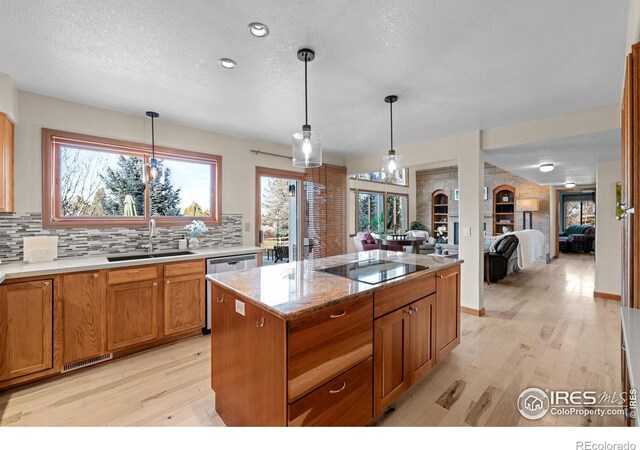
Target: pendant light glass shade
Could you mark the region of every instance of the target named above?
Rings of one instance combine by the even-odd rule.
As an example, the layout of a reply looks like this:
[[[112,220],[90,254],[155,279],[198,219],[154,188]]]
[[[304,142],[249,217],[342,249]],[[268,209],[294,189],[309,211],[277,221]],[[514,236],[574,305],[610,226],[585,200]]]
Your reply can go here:
[[[152,156],[149,162],[149,177],[151,181],[155,181],[162,176],[160,167],[159,167],[157,159],[155,157],[155,138],[154,119],[159,117],[158,113],[151,111],[147,111],[146,115],[151,118],[152,130]]]
[[[388,155],[382,158],[382,172],[384,172],[386,177],[387,173],[390,177],[395,171],[400,171],[404,168],[403,164],[403,160],[402,156],[396,154],[394,150],[390,150]]]
[[[312,168],[322,166],[322,157],[321,136],[311,131],[311,127],[308,123],[307,81],[307,63],[314,60],[315,54],[311,49],[302,49],[298,51],[297,58],[305,63],[305,123],[302,127],[302,131],[294,133],[292,137],[293,166],[299,168]]]
[[[294,133],[292,137],[293,157],[293,166],[300,168],[310,168],[322,166],[321,136],[313,131],[312,133],[310,126],[304,125],[302,131]]]
[[[402,156],[396,154],[395,150],[393,148],[393,111],[392,106],[398,99],[397,95],[390,95],[385,98],[385,102],[389,104],[390,108],[390,142],[391,146],[387,156],[382,157],[382,165],[381,169],[384,179],[391,176],[396,172],[403,170],[403,160]]]

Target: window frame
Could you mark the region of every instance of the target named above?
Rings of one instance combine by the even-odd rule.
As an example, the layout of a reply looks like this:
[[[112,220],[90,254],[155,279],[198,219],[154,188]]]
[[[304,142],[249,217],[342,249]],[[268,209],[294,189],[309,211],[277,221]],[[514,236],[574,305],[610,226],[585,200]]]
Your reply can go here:
[[[355,199],[354,218],[354,222],[355,234],[350,234],[350,237],[356,236],[360,230],[359,215],[359,196],[361,193],[382,195],[383,199],[383,212],[384,216],[383,223],[384,224],[383,233],[385,234],[389,232],[387,225],[387,206],[388,196],[401,197],[406,198],[406,213],[407,231],[409,231],[410,224],[409,217],[409,193],[389,192],[366,189],[351,188],[350,193],[354,195]]]
[[[42,135],[42,228],[111,228],[127,226],[143,227],[152,218],[161,226],[175,226],[186,225],[195,219],[201,220],[208,225],[220,225],[221,219],[222,156],[182,150],[159,146],[155,146],[155,157],[188,162],[205,163],[211,165],[211,216],[150,216],[149,161],[152,153],[150,145],[134,142],[43,128]],[[65,217],[61,215],[60,188],[60,177],[61,171],[58,147],[65,143],[99,151],[140,157],[144,159],[145,183],[145,212],[143,216],[133,217],[86,216],[72,217]]]
[[[357,181],[372,183],[385,185],[389,186],[393,186],[409,188],[410,184],[409,176],[410,178],[410,172],[407,168],[403,168],[404,177],[406,184],[402,184],[392,183],[388,181],[381,181],[364,179],[360,178],[360,175],[364,175],[366,173],[381,173],[378,171],[368,172],[349,175],[349,179]],[[371,190],[367,192],[372,192]]]

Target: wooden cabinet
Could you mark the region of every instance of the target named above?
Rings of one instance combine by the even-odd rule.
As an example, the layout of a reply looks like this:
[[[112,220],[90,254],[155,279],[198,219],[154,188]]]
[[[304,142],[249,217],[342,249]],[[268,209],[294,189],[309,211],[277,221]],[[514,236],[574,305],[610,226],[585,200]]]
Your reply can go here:
[[[436,295],[432,295],[415,302],[409,306],[411,313],[409,316],[409,325],[410,331],[409,344],[410,360],[409,358],[411,384],[413,384],[435,365],[436,358],[434,333],[435,321],[435,309]]]
[[[435,318],[436,326],[436,358],[439,360],[445,357],[454,348],[459,344],[460,340],[460,267],[458,266],[436,273],[436,314]]]
[[[361,426],[367,424],[372,419],[372,379],[371,375],[373,359],[369,358],[363,362],[320,387],[288,407],[288,426]]]
[[[100,271],[66,274],[62,276],[63,326],[63,363],[66,364],[87,359],[101,355],[106,352],[105,339],[105,271]]]
[[[53,343],[52,338],[53,316],[53,300],[52,279],[32,281],[0,285],[0,381],[8,380],[14,378],[43,371],[53,367]]]
[[[190,330],[204,327],[205,323],[205,281],[202,275],[189,275],[179,277],[165,278],[164,291],[163,295],[164,299],[163,305],[164,311],[164,335],[166,336]]]
[[[351,301],[313,313],[289,323],[288,346],[289,369],[288,374],[288,400],[293,401],[372,355],[373,349],[371,338],[372,334],[372,294],[365,294]]]
[[[212,301],[212,372],[211,383],[216,395],[216,409],[228,426],[286,426],[286,327],[284,321],[224,289],[215,286]],[[236,311],[236,302],[244,305],[244,315]]]
[[[409,348],[410,336],[409,315],[410,311],[407,306],[388,314],[374,321],[374,411],[375,415],[382,413],[398,396],[409,388],[411,382],[410,377],[410,357]]]
[[[107,350],[113,351],[154,340],[158,337],[158,318],[157,314],[158,300],[158,281],[145,281],[112,285],[107,288],[106,299],[107,312],[106,316],[107,328]]]
[[[379,414],[435,365],[436,359],[434,332],[435,326],[435,308],[436,296],[432,294],[382,317],[374,321],[374,391],[375,415]]]
[[[14,126],[10,119],[4,114],[0,112],[0,212],[14,212]]]

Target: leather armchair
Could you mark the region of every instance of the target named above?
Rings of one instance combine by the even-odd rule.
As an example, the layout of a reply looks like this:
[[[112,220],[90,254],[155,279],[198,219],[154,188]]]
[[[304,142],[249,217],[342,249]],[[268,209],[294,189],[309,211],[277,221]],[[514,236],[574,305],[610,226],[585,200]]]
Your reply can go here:
[[[496,282],[507,275],[509,261],[512,257],[517,248],[519,241],[515,235],[507,235],[499,241],[496,245],[495,251],[490,253],[490,282]]]

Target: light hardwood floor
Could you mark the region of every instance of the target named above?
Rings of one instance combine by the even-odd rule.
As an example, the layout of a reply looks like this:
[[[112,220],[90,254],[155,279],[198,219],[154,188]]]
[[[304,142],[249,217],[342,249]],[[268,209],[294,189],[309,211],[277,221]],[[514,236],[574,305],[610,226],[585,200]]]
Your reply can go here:
[[[594,259],[588,255],[564,255],[550,265],[536,265],[485,289],[486,316],[481,318],[463,314],[461,345],[445,360],[395,403],[395,410],[377,421],[378,426],[461,426],[624,425],[621,418],[552,417],[548,415],[539,421],[527,421],[520,416],[516,408],[516,400],[522,389],[531,386],[568,389],[590,389],[620,392],[620,352],[619,301],[593,299],[594,281]],[[210,354],[209,337],[198,337],[187,341],[95,367],[64,377],[0,394],[0,425],[27,426],[179,425],[183,426],[224,425],[214,408],[214,395],[209,386]]]

